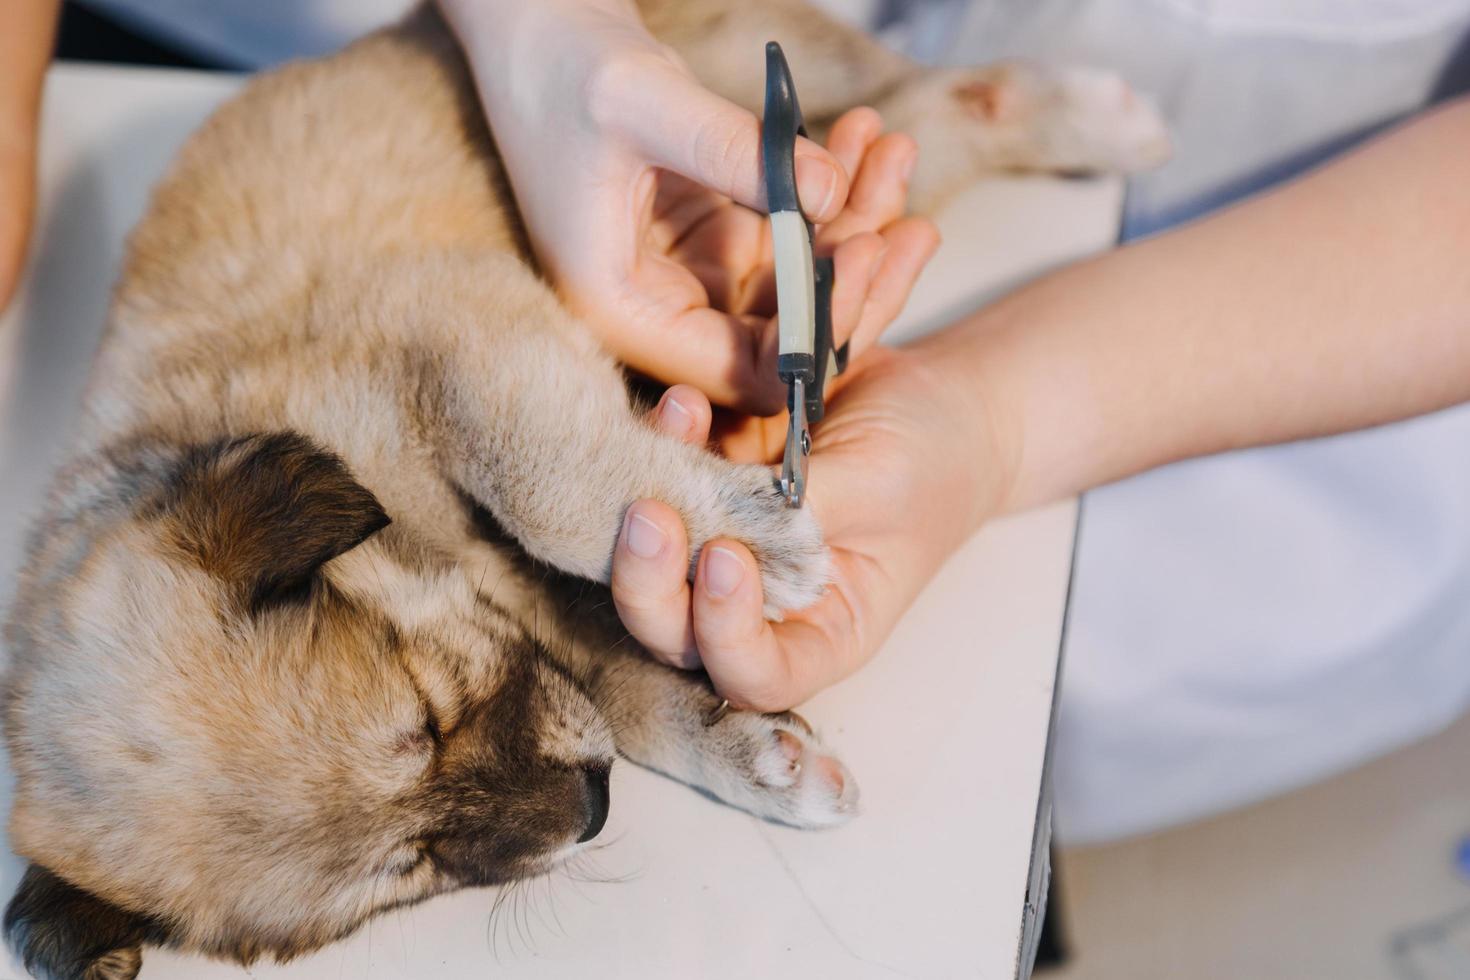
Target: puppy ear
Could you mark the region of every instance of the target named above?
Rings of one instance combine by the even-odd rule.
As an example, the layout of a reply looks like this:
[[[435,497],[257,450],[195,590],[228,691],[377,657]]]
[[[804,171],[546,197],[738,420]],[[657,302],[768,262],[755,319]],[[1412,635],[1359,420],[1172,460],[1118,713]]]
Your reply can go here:
[[[252,611],[303,593],[322,564],[359,544],[391,521],[373,494],[354,480],[341,459],[297,433],[281,432],[244,437],[199,448],[190,453],[172,481],[164,507],[175,544],[205,570],[229,583],[244,607]]]
[[[165,942],[166,932],[158,922],[127,912],[73,886],[33,863],[26,871],[19,888],[5,912],[3,924],[6,940],[33,976],[47,980],[132,980],[141,970],[142,944]]]

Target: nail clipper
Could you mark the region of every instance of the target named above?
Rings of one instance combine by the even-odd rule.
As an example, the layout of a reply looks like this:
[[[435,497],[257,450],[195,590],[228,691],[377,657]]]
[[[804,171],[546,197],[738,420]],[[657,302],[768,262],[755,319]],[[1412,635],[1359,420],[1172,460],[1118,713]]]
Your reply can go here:
[[[835,351],[831,317],[833,266],[831,258],[813,258],[813,227],[800,206],[795,176],[795,145],[797,136],[807,136],[791,73],[779,43],[766,44],[766,75],[762,146],[776,273],[779,336],[778,375],[788,387],[789,426],[785,444],[780,486],[789,506],[797,509],[805,502],[811,438],[810,425],[822,420],[826,381],[846,368],[848,345]]]

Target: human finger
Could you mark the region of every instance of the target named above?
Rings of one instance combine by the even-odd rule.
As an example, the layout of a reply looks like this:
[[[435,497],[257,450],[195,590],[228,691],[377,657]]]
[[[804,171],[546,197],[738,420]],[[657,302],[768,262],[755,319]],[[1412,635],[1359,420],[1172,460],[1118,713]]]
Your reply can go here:
[[[665,391],[659,401],[649,413],[650,420],[659,432],[691,444],[702,445],[708,442],[712,418],[712,408],[708,399],[698,389],[686,384],[676,384]]]
[[[851,181],[859,171],[863,157],[872,143],[882,135],[882,119],[876,110],[865,106],[852,109],[842,114],[834,123],[828,135],[826,143],[827,148],[842,166]]]
[[[670,72],[662,84],[639,83],[620,86],[603,109],[653,163],[728,196],[745,207],[767,210],[761,152],[760,126],[754,115],[704,88],[692,78]],[[799,137],[794,150],[797,190],[804,209],[813,220],[829,220],[840,213],[848,193],[847,173],[833,155],[814,141]]]
[[[834,268],[831,307],[834,344],[839,348],[850,340],[860,322],[869,289],[886,251],[888,242],[877,232],[864,232],[844,241],[833,253]],[[849,356],[854,356],[861,351],[852,350]]]
[[[758,568],[749,551],[736,541],[721,539],[707,543],[700,558],[693,591],[693,631],[700,658],[717,691],[737,706],[764,711],[788,710],[848,671],[840,610],[831,598],[820,600],[817,607],[775,625],[764,618]]]
[[[932,222],[923,218],[906,218],[886,228],[883,234],[887,247],[877,268],[872,276],[859,321],[852,335],[853,350],[858,353],[872,346],[900,313],[925,266],[940,244],[939,232]]]
[[[846,206],[841,213],[819,231],[819,243],[830,244],[840,242],[861,231],[877,231],[903,216],[907,206],[908,184],[917,160],[918,145],[906,133],[889,133],[874,141],[864,153],[861,164],[853,179]]]
[[[629,506],[615,547],[610,584],[614,605],[621,620],[632,636],[659,661],[678,668],[693,669],[701,665],[692,628],[690,587],[688,583],[688,542],[682,520],[672,508],[656,500],[640,500]]]
[[[784,389],[775,373],[775,337],[771,321],[763,317],[729,313],[709,307],[707,293],[690,270],[667,256],[645,255],[632,281],[625,285],[617,319],[608,321],[601,337],[613,353],[631,369],[667,384],[686,383],[701,389],[713,403],[757,414],[774,414],[784,404]]]

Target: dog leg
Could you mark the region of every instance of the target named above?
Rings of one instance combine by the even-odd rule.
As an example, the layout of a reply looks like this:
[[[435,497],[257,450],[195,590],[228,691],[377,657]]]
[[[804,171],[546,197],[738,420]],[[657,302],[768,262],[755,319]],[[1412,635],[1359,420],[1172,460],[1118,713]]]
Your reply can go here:
[[[715,0],[642,0],[641,7],[651,30],[680,54],[706,86],[757,114],[762,111],[765,41],[780,40],[794,73],[809,131],[819,140],[841,112],[858,105],[874,105],[890,129],[910,133],[920,145],[919,161],[910,186],[910,206],[917,212],[932,212],[954,193],[985,175],[1008,171],[1061,173],[1134,172],[1160,165],[1169,156],[1168,134],[1156,109],[1116,74],[1012,61],[978,68],[929,69],[885,48],[863,33],[798,0],[749,0],[733,5]]]
[[[436,344],[420,352],[419,407],[440,469],[454,485],[475,499],[528,554],[563,571],[605,583],[609,580],[612,554],[628,504],[645,497],[661,499],[683,515],[694,557],[709,538],[727,535],[748,544],[761,567],[768,611],[801,608],[819,597],[827,581],[827,554],[810,509],[788,508],[768,467],[738,465],[660,434],[634,412],[621,373],[588,331],[565,312],[549,291],[512,258],[464,258],[445,281],[446,262],[436,265],[440,282],[410,271],[427,289],[418,296],[434,310]],[[475,319],[488,303],[501,307],[484,321],[500,324],[492,336]],[[428,338],[421,332],[409,343],[422,344]],[[498,293],[485,296],[491,282]]]
[[[767,714],[728,708],[702,675],[659,665],[629,639],[614,615],[606,591],[586,583],[559,578],[542,582],[541,605],[530,617],[558,641],[547,643],[547,652],[577,679],[613,729],[617,750],[630,761],[705,791],[746,812],[802,828],[831,827],[845,822],[857,813],[858,787],[851,773],[802,718],[792,713]]]
[[[800,716],[793,713],[769,714],[726,708],[700,675],[684,673],[641,657],[619,657],[607,663],[592,698],[613,727],[618,750],[631,761],[708,792],[723,801],[758,816],[804,828],[830,827],[843,823],[856,814],[859,792],[852,774]]]
[[[933,212],[957,191],[987,175],[1004,172],[1034,172],[1066,174],[1131,173],[1155,167],[1169,158],[1170,145],[1165,125],[1150,100],[1112,72],[1059,68],[1022,62],[1009,62],[978,68],[925,70],[907,79],[875,104],[888,127],[912,134],[920,148],[919,161],[910,184],[910,205],[918,212]]]
[[[794,72],[803,113],[816,136],[847,107],[875,103],[920,69],[914,62],[880,45],[866,33],[837,20],[808,3],[788,0],[640,0],[641,12],[652,34],[676,51],[706,87],[758,115],[763,108],[766,41],[779,41]]]

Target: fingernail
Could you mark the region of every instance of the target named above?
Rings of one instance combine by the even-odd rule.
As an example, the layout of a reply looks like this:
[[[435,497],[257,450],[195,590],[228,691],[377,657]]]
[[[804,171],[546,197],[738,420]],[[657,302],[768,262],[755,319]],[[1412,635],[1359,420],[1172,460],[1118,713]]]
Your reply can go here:
[[[838,181],[836,172],[832,166],[821,159],[809,157],[799,157],[795,164],[798,192],[803,210],[809,217],[814,218],[826,215],[836,193]]]
[[[716,597],[724,598],[734,593],[742,583],[745,573],[743,564],[734,553],[724,548],[716,547],[711,549],[705,561],[705,572],[704,579],[706,591]]]
[[[635,513],[630,513],[626,523],[625,538],[629,550],[639,558],[650,559],[659,555],[665,545],[667,538],[663,531],[651,521]]]
[[[692,414],[675,399],[665,395],[660,408],[660,416],[662,420],[662,427],[666,432],[682,434],[689,432],[694,422]]]

